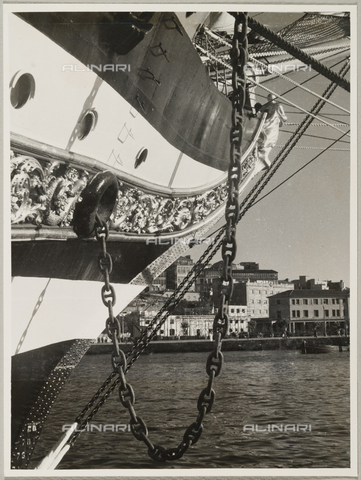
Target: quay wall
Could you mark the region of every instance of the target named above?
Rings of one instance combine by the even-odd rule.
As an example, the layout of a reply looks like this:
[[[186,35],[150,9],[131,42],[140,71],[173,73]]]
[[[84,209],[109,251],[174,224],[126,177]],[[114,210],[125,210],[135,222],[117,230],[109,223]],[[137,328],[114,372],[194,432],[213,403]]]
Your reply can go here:
[[[222,351],[248,351],[271,350],[282,350],[286,349],[293,350],[301,349],[302,340],[306,340],[308,345],[323,345],[348,346],[348,337],[329,337],[321,337],[317,338],[311,337],[281,338],[262,338],[240,339],[225,339],[222,343]],[[202,340],[162,340],[152,341],[145,350],[145,354],[156,353],[174,353],[197,352],[208,352],[212,351],[213,345],[213,341],[201,339]],[[92,345],[86,354],[104,354],[111,353],[114,346],[110,343],[98,343]],[[120,344],[122,350],[127,353],[131,350],[132,342]]]

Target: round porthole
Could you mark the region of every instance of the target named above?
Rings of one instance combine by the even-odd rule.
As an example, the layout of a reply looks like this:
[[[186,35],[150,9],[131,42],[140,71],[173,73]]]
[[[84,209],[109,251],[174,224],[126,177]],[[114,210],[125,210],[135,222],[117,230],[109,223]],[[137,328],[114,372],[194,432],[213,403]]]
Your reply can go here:
[[[148,155],[148,149],[147,149],[143,147],[137,154],[134,166],[135,169],[139,167],[142,163],[144,163]]]
[[[27,73],[17,73],[11,83],[10,98],[12,106],[16,109],[20,109],[27,103],[29,99],[34,97],[35,91],[35,82],[34,78],[31,74]]]
[[[78,139],[81,140],[87,137],[89,134],[95,127],[97,120],[97,114],[95,110],[89,110],[84,113],[84,114],[80,122],[79,129]]]

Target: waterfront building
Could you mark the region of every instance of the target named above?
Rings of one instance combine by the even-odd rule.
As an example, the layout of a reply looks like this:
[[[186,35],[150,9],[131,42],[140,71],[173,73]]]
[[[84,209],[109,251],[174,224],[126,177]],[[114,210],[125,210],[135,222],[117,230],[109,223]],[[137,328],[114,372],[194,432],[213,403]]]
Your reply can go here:
[[[177,338],[181,337],[212,338],[214,315],[170,315],[165,322],[159,332],[160,335],[166,337],[173,337]],[[140,326],[143,330],[148,326],[152,318],[150,315],[145,315],[140,318]]]
[[[295,335],[313,335],[317,333],[329,335],[341,333],[343,332],[348,334],[349,315],[348,303],[349,295],[349,291],[327,290],[318,289],[312,290],[311,289],[299,290],[295,289],[278,293],[269,297],[269,316],[272,323],[284,324],[290,334]]]
[[[243,305],[246,309],[246,314],[249,320],[253,318],[265,318],[269,317],[269,297],[275,294],[295,288],[292,283],[284,281],[266,281],[260,280],[252,281],[248,280],[241,282],[235,282],[233,288],[233,293],[229,304],[231,310],[233,305]],[[214,302],[215,308],[218,308],[219,300],[219,296],[220,280],[216,278],[213,282],[213,288],[215,293],[214,298]]]
[[[248,332],[248,328],[249,318],[247,305],[240,305],[230,304],[228,311],[229,323],[229,327],[228,332],[232,335],[237,335]]]

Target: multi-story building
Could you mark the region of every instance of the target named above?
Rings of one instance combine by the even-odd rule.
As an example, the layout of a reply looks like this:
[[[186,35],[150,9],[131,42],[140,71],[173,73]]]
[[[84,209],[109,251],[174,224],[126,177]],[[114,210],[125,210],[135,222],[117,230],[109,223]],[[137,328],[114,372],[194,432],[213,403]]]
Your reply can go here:
[[[244,333],[248,332],[248,327],[249,319],[248,310],[246,305],[235,305],[230,305],[228,310],[229,322],[229,326],[228,330],[229,334],[237,334]]]
[[[163,271],[158,277],[153,280],[152,285],[152,290],[157,290],[162,291],[166,290],[167,286],[167,278],[166,271]]]
[[[345,285],[343,281],[335,282],[323,280],[314,279],[308,276],[299,276],[299,279],[295,280],[291,280],[295,287],[295,289],[300,289],[323,290],[335,290],[342,291],[345,289]]]
[[[232,265],[232,275],[233,279],[239,282],[252,281],[278,281],[278,272],[271,270],[259,270],[259,264],[252,262],[240,262],[242,263]],[[211,285],[214,279],[219,279],[223,269],[223,261],[215,263],[212,267],[204,270],[205,282],[206,284]]]
[[[167,289],[175,290],[178,286],[184,279],[192,268],[194,264],[193,260],[191,259],[190,255],[181,257],[169,267],[166,271],[166,285]],[[190,289],[190,291],[195,291],[194,283]]]
[[[233,305],[241,305],[245,306],[247,310],[246,312],[248,319],[257,318],[265,318],[269,317],[269,297],[278,293],[295,288],[293,284],[289,282],[269,281],[261,281],[263,280],[251,281],[250,280],[234,284],[232,297],[229,303],[231,309]],[[214,302],[215,308],[218,308],[219,302],[219,294],[218,296],[220,281],[214,279],[213,286],[215,294],[214,297]]]
[[[170,315],[162,326],[162,329],[159,331],[160,335],[167,337],[175,337],[188,336],[206,338],[211,338],[213,330],[214,315]],[[140,328],[145,329],[151,321],[151,316],[144,315],[140,319]]]
[[[285,321],[288,326],[288,331],[292,334],[297,335],[314,334],[316,330],[321,334],[334,334],[343,329],[348,334],[349,313],[348,315],[348,304],[349,292],[347,291],[309,289],[301,290],[296,289],[282,292],[269,297],[270,319],[272,322]]]

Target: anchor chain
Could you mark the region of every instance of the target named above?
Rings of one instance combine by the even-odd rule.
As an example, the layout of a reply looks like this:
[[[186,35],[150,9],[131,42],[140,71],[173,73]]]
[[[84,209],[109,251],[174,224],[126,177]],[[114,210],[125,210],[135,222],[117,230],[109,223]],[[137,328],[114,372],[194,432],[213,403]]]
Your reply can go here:
[[[184,433],[181,443],[175,448],[167,448],[153,444],[148,437],[148,429],[143,419],[137,415],[134,409],[135,397],[134,391],[130,384],[126,382],[125,375],[126,365],[121,365],[118,370],[120,375],[119,397],[122,405],[129,410],[131,430],[136,439],[145,443],[148,448],[148,453],[151,458],[161,462],[180,459],[188,449],[198,441],[203,431],[203,420],[206,414],[211,411],[215,397],[215,391],[213,387],[214,378],[218,376],[221,370],[223,362],[223,355],[221,351],[222,341],[228,331],[228,303],[233,291],[232,264],[236,255],[236,228],[239,212],[239,185],[241,178],[241,155],[243,132],[243,109],[245,102],[245,86],[246,82],[244,67],[247,62],[247,14],[240,14],[235,21],[232,55],[233,73],[232,77],[233,93],[232,100],[233,112],[232,116],[230,164],[228,173],[229,189],[226,211],[226,231],[222,246],[223,272],[221,279],[220,305],[213,324],[214,347],[207,360],[206,371],[209,377],[207,387],[202,390],[197,401],[198,414],[195,422],[191,423]],[[140,351],[133,351],[133,361],[147,345],[145,336],[138,344]],[[160,323],[152,333],[153,337],[160,327]]]
[[[80,427],[84,426],[96,413],[114,389],[119,383],[119,400],[129,413],[131,430],[136,439],[145,443],[150,457],[155,460],[161,462],[180,459],[188,449],[198,441],[203,431],[203,422],[205,415],[211,411],[215,399],[214,380],[220,373],[223,363],[222,342],[228,330],[228,318],[227,314],[228,304],[233,291],[232,266],[236,253],[236,226],[239,214],[239,186],[241,179],[241,147],[243,135],[243,109],[245,102],[245,88],[246,83],[244,67],[247,61],[247,14],[240,14],[235,21],[232,55],[233,73],[232,79],[233,89],[232,106],[233,104],[232,125],[230,136],[231,143],[230,164],[228,172],[229,190],[225,216],[226,220],[226,228],[222,246],[223,272],[221,279],[220,305],[213,323],[214,346],[206,361],[206,372],[208,376],[207,386],[200,393],[197,403],[198,415],[185,431],[181,442],[177,447],[168,449],[152,443],[148,436],[148,429],[143,419],[137,415],[134,408],[135,400],[134,388],[126,381],[125,375],[129,368],[144,350],[169,315],[169,311],[179,302],[186,292],[183,292],[160,311],[150,326],[154,326],[157,320],[166,314],[151,333],[144,332],[127,357],[119,347],[120,337],[120,323],[113,313],[115,301],[115,292],[109,281],[112,265],[111,257],[106,250],[106,242],[108,235],[107,225],[97,218],[95,230],[96,237],[102,246],[102,252],[99,258],[99,267],[104,277],[105,283],[101,291],[103,303],[108,307],[109,316],[106,322],[107,333],[113,342],[114,348],[112,355],[113,372],[86,407],[76,419]],[[78,435],[74,434],[72,444]],[[90,415],[85,415],[91,410]]]

